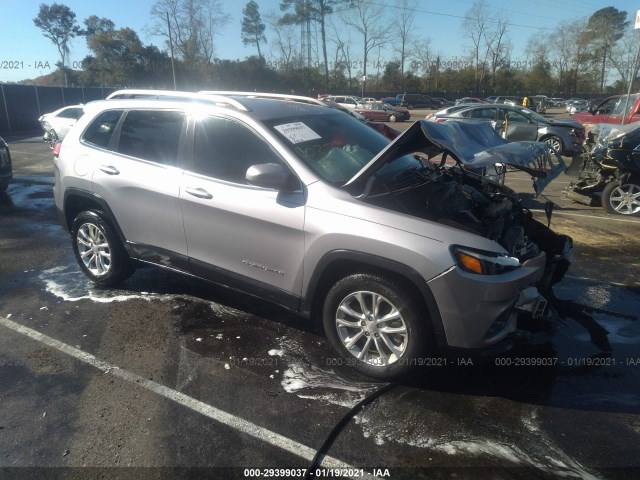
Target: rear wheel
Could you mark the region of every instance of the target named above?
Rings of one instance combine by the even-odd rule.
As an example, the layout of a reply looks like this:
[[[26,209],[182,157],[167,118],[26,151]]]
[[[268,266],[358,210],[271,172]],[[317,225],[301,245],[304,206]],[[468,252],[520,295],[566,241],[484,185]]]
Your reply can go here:
[[[604,188],[602,192],[602,206],[608,213],[612,213],[636,216],[640,215],[640,182],[633,181],[623,184],[613,181],[608,183]]]
[[[77,215],[71,229],[73,241],[73,250],[79,265],[85,274],[95,283],[105,286],[111,286],[121,282],[130,276],[135,269],[128,255],[114,230],[105,218],[103,213],[99,211],[84,211]]]
[[[46,139],[47,137],[47,143],[51,149],[54,149],[56,143],[59,139],[55,130],[51,129],[47,132]]]
[[[428,349],[426,333],[428,329],[419,315],[419,311],[414,301],[398,283],[383,276],[367,274],[355,274],[339,280],[330,290],[326,297],[323,309],[323,317],[324,329],[331,344],[344,359],[345,363],[372,377],[389,380],[403,376],[411,370]]]

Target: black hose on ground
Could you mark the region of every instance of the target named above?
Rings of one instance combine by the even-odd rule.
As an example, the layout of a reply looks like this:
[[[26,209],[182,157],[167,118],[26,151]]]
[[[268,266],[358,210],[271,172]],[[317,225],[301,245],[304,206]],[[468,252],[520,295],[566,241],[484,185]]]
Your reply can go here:
[[[314,456],[303,479],[308,480],[314,477],[316,469],[319,468],[324,458],[341,432],[353,418],[358,413],[365,407],[382,395],[397,386],[400,382],[393,382],[384,385],[372,393],[361,400],[345,414],[342,418],[332,429],[327,436],[325,440]]]

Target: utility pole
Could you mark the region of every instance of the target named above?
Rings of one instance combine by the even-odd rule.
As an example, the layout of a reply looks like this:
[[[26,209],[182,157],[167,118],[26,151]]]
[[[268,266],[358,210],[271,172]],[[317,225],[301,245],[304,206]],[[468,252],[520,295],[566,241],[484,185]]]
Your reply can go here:
[[[170,46],[171,64],[173,79],[174,92],[176,90],[177,90],[176,78],[174,62],[174,55],[172,38],[171,29],[168,12],[166,12],[167,23],[168,27],[169,38]]]

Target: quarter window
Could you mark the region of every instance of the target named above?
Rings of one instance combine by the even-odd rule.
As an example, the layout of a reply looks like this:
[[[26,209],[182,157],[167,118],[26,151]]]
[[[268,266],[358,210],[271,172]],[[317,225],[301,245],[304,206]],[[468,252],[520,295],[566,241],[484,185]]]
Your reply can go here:
[[[123,122],[119,140],[118,153],[167,165],[176,165],[181,134],[185,116],[184,112],[176,111],[133,110],[128,112]]]
[[[284,164],[279,157],[268,144],[248,128],[234,121],[222,118],[209,117],[196,122],[194,145],[194,172],[206,176],[235,183],[246,184],[246,172],[252,165],[269,163]]]

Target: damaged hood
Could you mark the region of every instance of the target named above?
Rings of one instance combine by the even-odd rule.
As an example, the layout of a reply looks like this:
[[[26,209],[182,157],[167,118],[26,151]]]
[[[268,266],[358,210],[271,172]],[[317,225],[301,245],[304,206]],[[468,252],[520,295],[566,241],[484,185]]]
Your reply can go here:
[[[543,142],[505,142],[487,122],[459,122],[453,121],[438,123],[422,120],[415,123],[377,155],[343,186],[348,188],[357,184],[364,184],[386,164],[404,155],[419,152],[425,153],[431,157],[440,153],[446,153],[465,167],[478,170],[497,163],[507,165],[531,174],[535,193],[539,194],[550,182],[565,170],[566,166],[560,156]]]

